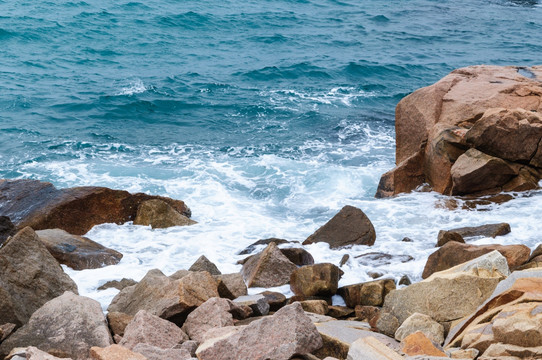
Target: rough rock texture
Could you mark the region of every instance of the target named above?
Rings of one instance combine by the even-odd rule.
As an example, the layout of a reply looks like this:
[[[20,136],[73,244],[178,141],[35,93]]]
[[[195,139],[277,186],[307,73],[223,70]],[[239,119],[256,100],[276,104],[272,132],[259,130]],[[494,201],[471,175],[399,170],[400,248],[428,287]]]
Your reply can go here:
[[[459,264],[469,261],[478,257],[496,250],[500,252],[507,260],[509,268],[512,269],[527,262],[530,254],[530,249],[524,245],[478,245],[466,244],[455,242],[448,242],[429,256],[422,274],[422,278],[426,278],[436,272],[448,269]]]
[[[311,296],[331,296],[336,294],[338,287],[338,283],[340,278],[343,273],[337,266],[330,263],[323,263],[320,264],[304,266],[296,269],[291,273],[290,282],[290,287],[295,295],[308,297]]]
[[[5,339],[15,330],[16,326],[15,324],[10,323],[7,323],[0,325],[0,343]]]
[[[490,237],[494,238],[498,236],[505,235],[511,232],[510,224],[506,223],[497,223],[493,224],[487,224],[478,226],[457,228],[449,230],[449,231],[457,233],[464,238],[474,237],[481,236],[486,237]]]
[[[462,236],[458,233],[454,231],[450,231],[440,230],[438,234],[437,243],[436,247],[441,247],[447,243],[453,241],[461,243],[465,243],[465,241]]]
[[[129,286],[132,286],[137,284],[137,282],[132,279],[130,279],[124,278],[119,281],[120,280],[114,280],[108,281],[96,289],[99,290],[105,290],[109,288],[114,288],[119,290],[123,290],[125,288]]]
[[[125,327],[124,335],[119,345],[123,346],[129,349],[133,350],[136,345],[140,343],[144,343],[164,349],[171,348],[187,339],[188,341],[188,336],[178,327],[169,321],[163,319],[151,314],[144,310],[140,310],[134,317],[132,321]]]
[[[209,273],[205,272],[192,272],[178,280],[173,280],[163,274],[160,270],[155,269],[149,271],[141,281],[136,285],[125,288],[113,299],[107,311],[123,312],[130,315],[134,315],[140,310],[145,310],[152,314],[178,323],[182,323],[189,312],[212,297],[218,297],[217,283]]]
[[[108,312],[107,317],[108,324],[110,329],[113,335],[123,336],[126,326],[133,320],[134,316],[123,313],[117,312]]]
[[[71,360],[71,358],[67,358],[63,357],[61,358],[51,355],[46,352],[42,351],[37,348],[33,346],[31,346],[24,348],[17,348],[12,351],[6,358],[6,360],[66,360]]]
[[[353,342],[348,353],[347,360],[365,360],[369,359],[374,360],[401,360],[404,358],[402,356],[390,349],[383,343],[374,337],[368,337],[364,338],[361,338]]]
[[[306,239],[302,244],[305,245],[320,242],[325,242],[329,244],[331,249],[335,249],[351,245],[373,245],[376,238],[375,230],[370,220],[360,209],[346,205],[333,218]]]
[[[34,312],[28,322],[13,334],[0,345],[0,355],[5,356],[15,347],[34,346],[53,355],[60,357],[70,357],[74,359],[88,359],[91,346],[107,347],[113,342],[104,316],[100,305],[97,301],[68,292],[64,294],[50,301]]]
[[[424,333],[420,331],[417,331],[405,337],[402,341],[403,346],[402,348],[402,352],[410,356],[419,355],[437,356],[446,357],[446,354],[435,346],[430,339],[428,339]]]
[[[295,354],[305,354],[310,353],[322,346],[322,339],[315,327],[304,313],[300,304],[292,304],[281,309],[272,316],[263,318],[253,322],[241,330],[230,335],[209,340],[200,346],[197,351],[198,360],[233,360],[262,359],[287,360]]]
[[[314,259],[312,255],[306,250],[302,248],[285,248],[280,250],[283,255],[287,257],[291,262],[298,266],[313,265],[314,263]]]
[[[343,319],[355,315],[355,310],[346,306],[340,306],[334,305],[336,306],[329,305],[327,315],[333,317],[337,319]]]
[[[540,83],[542,76],[542,66],[528,68],[535,75],[533,79],[523,76],[517,67],[486,66],[482,65],[457,69],[433,85],[417,90],[400,101],[396,109],[396,168],[383,175],[377,193],[379,198],[413,190],[424,182],[429,184],[435,191],[446,194],[468,194],[481,191],[498,192],[502,190],[524,190],[537,187],[537,182],[540,178],[539,170],[542,165],[542,151],[538,146],[542,137],[542,87]],[[469,159],[471,169],[483,178],[475,178],[473,172],[451,171],[468,149],[476,149],[478,155]],[[474,166],[475,162],[486,156],[497,160],[483,166]]]
[[[386,297],[377,326],[381,332],[393,336],[401,324],[412,314],[418,312],[429,316],[439,323],[459,319],[470,314],[489,297],[501,279],[509,274],[505,258],[496,251],[483,256],[445,271],[439,272],[422,281],[403,288],[391,291]]]
[[[301,304],[304,311],[322,315],[326,315],[327,314],[329,310],[328,303],[324,300],[306,300],[304,301],[300,301],[299,303]]]
[[[75,270],[79,270],[100,268],[109,265],[114,265],[118,264],[123,256],[120,252],[105,247],[85,237],[70,234],[60,228],[35,231],[39,238],[59,263],[64,264]]]
[[[221,275],[221,273],[214,263],[213,263],[204,255],[202,255],[194,262],[188,270],[191,271],[206,271],[210,273],[212,275]]]
[[[270,306],[268,302],[266,297],[262,294],[258,294],[256,295],[250,295],[242,296],[233,300],[234,303],[239,306],[246,306],[250,307],[253,311],[253,316],[260,316],[267,315],[269,312]]]
[[[282,293],[269,291],[265,291],[260,294],[261,296],[262,294],[269,305],[269,311],[271,311],[275,312],[287,304],[287,298]]]
[[[214,276],[215,280],[217,281],[218,287],[218,292],[220,297],[227,298],[231,300],[241,296],[247,295],[247,287],[244,281],[241,273],[233,273],[231,274],[226,274]]]
[[[189,351],[185,349],[180,349],[174,348],[168,349],[164,349],[144,343],[140,343],[134,347],[134,351],[141,354],[145,356],[147,360],[188,360],[192,358],[192,357]]]
[[[384,303],[385,298],[390,292],[396,288],[395,283],[393,279],[385,279],[350,285],[339,288],[338,294],[342,296],[347,306],[354,309],[357,305],[380,306]]]
[[[114,344],[107,347],[91,347],[90,352],[91,359],[98,360],[148,360],[144,355],[134,352],[124,347],[119,345]]]
[[[510,345],[509,344],[495,343],[488,347],[488,349],[477,359],[482,360],[520,360],[524,359],[527,360],[542,359],[542,347],[525,347]]]
[[[63,271],[59,264],[46,249],[32,229],[28,227],[20,231],[0,248],[0,324],[13,323],[20,326],[27,322],[30,317],[34,312],[48,301],[61,295],[66,291],[71,291],[77,293],[77,286]]]
[[[414,313],[405,320],[397,330],[394,336],[396,340],[401,341],[408,336],[420,330],[428,339],[437,344],[442,344],[444,340],[444,327],[430,317],[426,315],[418,313]]]
[[[138,207],[136,216],[133,222],[136,225],[141,225],[150,226],[153,228],[166,228],[174,226],[183,226],[196,224],[197,223],[177,209],[169,202],[165,201],[162,199],[150,199],[142,202]]]
[[[0,192],[3,196],[0,200],[0,215],[9,216],[15,225],[20,229],[28,225],[36,230],[60,228],[72,234],[81,235],[85,234],[95,225],[105,223],[115,223],[120,224],[131,221],[135,218],[139,205],[146,200],[157,199],[164,201],[180,213],[186,216],[190,216],[190,210],[182,201],[139,193],[131,194],[125,191],[111,189],[100,187],[79,187],[63,189],[57,189],[50,183],[33,180],[0,180]]]
[[[221,298],[211,298],[189,314],[182,328],[191,339],[199,342],[203,342],[203,337],[208,330],[212,328],[216,328],[234,325],[234,318],[239,319],[243,319],[246,317],[246,313],[235,303],[230,300]]]
[[[14,224],[13,224],[8,216],[0,216],[0,246],[6,241],[9,236],[13,236],[16,232],[16,228]]]
[[[244,264],[241,272],[248,287],[263,287],[267,288],[287,284],[290,280],[290,275],[298,267],[285,257],[277,247],[275,243],[271,242],[263,252],[251,258]]]

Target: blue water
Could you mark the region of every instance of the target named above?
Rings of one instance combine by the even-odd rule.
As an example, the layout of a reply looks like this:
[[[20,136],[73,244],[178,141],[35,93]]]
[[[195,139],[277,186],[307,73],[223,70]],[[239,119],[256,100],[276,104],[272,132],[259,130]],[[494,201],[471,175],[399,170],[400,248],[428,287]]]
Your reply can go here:
[[[542,7],[538,1],[476,0],[406,0],[400,1],[360,0],[212,0],[208,1],[178,0],[118,1],[0,0],[0,177],[27,177],[50,181],[59,186],[98,185],[162,194],[186,200],[202,229],[219,243],[245,243],[262,237],[279,236],[302,240],[346,203],[362,206],[374,222],[382,242],[406,236],[431,237],[450,222],[478,222],[477,215],[425,209],[439,199],[438,195],[413,195],[386,202],[372,199],[381,173],[394,166],[394,107],[401,98],[420,87],[433,83],[457,67],[479,64],[531,66],[542,63]],[[525,227],[528,243],[540,228]],[[217,255],[215,260],[227,267],[231,259]],[[492,217],[509,217],[505,211]]]

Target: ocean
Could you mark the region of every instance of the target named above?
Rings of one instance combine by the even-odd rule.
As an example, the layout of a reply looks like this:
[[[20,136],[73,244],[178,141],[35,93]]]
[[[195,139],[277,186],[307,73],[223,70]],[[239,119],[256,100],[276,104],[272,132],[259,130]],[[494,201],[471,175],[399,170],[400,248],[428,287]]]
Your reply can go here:
[[[447,198],[435,193],[411,193],[388,199],[373,198],[381,174],[394,167],[394,107],[400,99],[416,89],[434,83],[457,67],[479,64],[531,66],[542,64],[542,4],[537,0],[409,0],[391,2],[376,0],[304,0],[116,1],[0,0],[0,178],[36,178],[62,187],[92,185],[168,196],[186,201],[198,225],[160,230],[142,226],[105,224],[94,227],[86,236],[125,255],[120,264],[95,270],[75,271],[65,268],[83,294],[99,300],[105,309],[117,290],[96,291],[106,281],[126,277],[140,280],[149,269],[158,268],[168,274],[189,266],[203,253],[224,273],[240,271],[238,251],[258,239],[277,237],[301,242],[346,205],[360,207],[376,226],[377,244],[332,251],[323,243],[306,246],[318,262],[338,262],[344,254],[351,254],[341,285],[371,280],[368,272],[378,272],[386,277],[419,279],[428,255],[434,251],[438,230],[505,221],[511,223],[512,233],[496,239],[473,239],[472,243],[526,244],[533,249],[541,240],[542,191],[532,191],[502,205],[487,206],[476,211],[449,210],[439,205]],[[413,256],[411,262],[359,262],[354,256],[374,252]],[[288,285],[277,289],[290,295]]]

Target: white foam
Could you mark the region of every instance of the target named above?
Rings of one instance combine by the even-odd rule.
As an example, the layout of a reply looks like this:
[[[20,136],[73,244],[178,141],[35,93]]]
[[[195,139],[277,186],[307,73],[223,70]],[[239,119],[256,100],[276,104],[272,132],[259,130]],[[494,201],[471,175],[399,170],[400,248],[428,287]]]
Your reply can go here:
[[[136,94],[142,93],[148,90],[148,89],[145,85],[141,79],[136,79],[132,81],[131,81],[128,85],[120,89],[122,90],[115,95],[125,95],[130,96]]]

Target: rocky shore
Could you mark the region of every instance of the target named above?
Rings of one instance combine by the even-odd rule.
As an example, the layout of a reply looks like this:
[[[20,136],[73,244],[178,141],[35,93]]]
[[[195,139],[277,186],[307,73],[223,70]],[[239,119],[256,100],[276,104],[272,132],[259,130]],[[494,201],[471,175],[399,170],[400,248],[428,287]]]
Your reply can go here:
[[[245,256],[240,273],[223,274],[204,254],[190,267],[167,275],[157,269],[149,271],[139,282],[126,278],[104,284],[101,288],[115,287],[120,291],[110,303],[105,316],[98,301],[79,295],[77,286],[59,264],[78,270],[116,265],[124,256],[83,236],[96,224],[129,222],[159,228],[194,225],[189,208],[180,200],[97,187],[57,189],[51,184],[33,180],[0,180],[0,358],[19,360],[89,359],[100,360],[132,359],[151,360],[347,359],[351,360],[374,359],[542,359],[542,246],[532,249],[524,245],[471,244],[472,239],[497,237],[518,231],[505,223],[442,230],[435,239],[435,251],[428,257],[420,283],[405,277],[398,282],[375,274],[375,280],[339,287],[343,264],[318,263],[302,245],[325,243],[332,249],[374,245],[378,238],[372,223],[361,209],[347,205],[297,247],[281,247],[290,243],[282,238],[262,239],[238,253]],[[479,66],[457,70],[436,84],[413,93],[400,102],[397,109],[397,167],[382,177],[377,196],[385,197],[416,189],[423,184],[445,194],[478,196],[536,189],[541,176],[539,163],[542,122],[539,115],[542,93],[542,70]],[[375,253],[360,255],[366,259],[407,263],[412,257]],[[248,296],[248,288],[267,288],[289,284],[293,297],[270,291]],[[342,296],[345,306],[333,305],[332,296]]]

